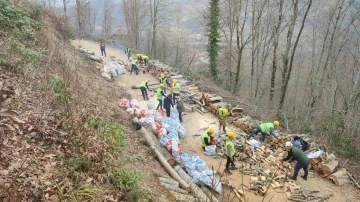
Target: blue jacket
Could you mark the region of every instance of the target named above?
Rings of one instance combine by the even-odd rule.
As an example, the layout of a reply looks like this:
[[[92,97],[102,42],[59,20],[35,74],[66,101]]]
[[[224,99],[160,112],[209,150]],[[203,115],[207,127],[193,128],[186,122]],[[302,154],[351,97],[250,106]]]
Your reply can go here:
[[[171,98],[167,97],[165,97],[164,100],[164,108],[170,108],[170,104],[173,108],[174,106]]]

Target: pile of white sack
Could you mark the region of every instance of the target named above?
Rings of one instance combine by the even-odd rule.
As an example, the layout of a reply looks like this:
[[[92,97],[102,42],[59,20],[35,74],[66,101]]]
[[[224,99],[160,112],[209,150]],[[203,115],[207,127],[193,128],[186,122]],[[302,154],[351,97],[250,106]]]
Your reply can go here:
[[[112,60],[110,60],[106,62],[101,70],[101,74],[104,78],[111,79],[111,77],[115,77],[119,75],[125,74],[126,72],[126,71],[123,65],[119,64],[119,63]]]

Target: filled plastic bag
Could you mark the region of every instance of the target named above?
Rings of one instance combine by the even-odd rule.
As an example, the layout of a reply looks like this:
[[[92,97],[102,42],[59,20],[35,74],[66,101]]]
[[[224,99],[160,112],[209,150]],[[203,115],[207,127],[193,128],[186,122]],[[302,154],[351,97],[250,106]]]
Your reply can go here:
[[[131,107],[134,108],[139,108],[139,103],[136,99],[132,99],[130,102]]]
[[[179,145],[178,145],[177,141],[172,140],[172,155],[174,158],[178,163],[181,162],[180,153]]]
[[[132,108],[127,108],[127,110],[126,110],[128,114],[133,115],[134,113],[134,109]]]
[[[205,161],[200,159],[195,162],[196,166],[196,170],[199,172],[201,172],[207,169],[207,166]]]
[[[189,172],[195,171],[196,169],[196,167],[195,162],[191,161],[186,161],[185,164],[185,169]]]
[[[178,129],[178,137],[182,139],[184,139],[186,136],[186,130],[185,129],[181,124]]]
[[[319,151],[309,153],[307,154],[308,158],[317,158],[323,155],[325,155],[325,152],[322,150],[317,150]]]
[[[213,156],[216,155],[216,145],[210,145],[205,147],[205,151],[204,154],[209,156]]]
[[[107,79],[111,79],[111,75],[106,72],[102,72],[101,75],[103,77]]]
[[[181,156],[181,161],[184,166],[185,164],[185,162],[190,161],[191,157],[192,156],[188,153],[184,152]]]
[[[177,109],[176,108],[172,108],[174,109],[171,109],[170,116],[171,118],[175,120],[175,121],[179,123],[180,122],[179,119],[179,113]]]
[[[130,106],[130,101],[128,99],[124,98],[123,99],[119,99],[119,101],[118,102],[120,107],[122,107],[129,108]]]
[[[258,148],[261,146],[261,142],[254,139],[252,139],[248,142],[250,145],[251,149]]]
[[[156,106],[155,102],[153,101],[148,101],[147,104],[148,110],[155,110]]]
[[[169,140],[167,137],[164,137],[160,139],[160,145],[165,146]]]

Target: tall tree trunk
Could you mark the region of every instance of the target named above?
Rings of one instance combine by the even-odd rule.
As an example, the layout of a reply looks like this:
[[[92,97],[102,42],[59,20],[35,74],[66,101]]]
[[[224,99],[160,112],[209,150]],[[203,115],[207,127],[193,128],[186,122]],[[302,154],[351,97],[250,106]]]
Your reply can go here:
[[[280,99],[279,110],[282,110],[288,85],[288,84],[291,74],[292,71],[294,58],[298,43],[302,33],[305,23],[308,13],[312,4],[312,0],[309,0],[308,6],[303,18],[301,26],[291,53],[290,62],[289,66],[285,68],[285,66],[284,66],[284,70],[285,74],[283,77],[284,79],[282,83],[282,86]],[[295,0],[294,5],[294,14],[298,12],[297,11],[297,6],[298,2],[299,1]],[[288,59],[285,59],[284,65],[287,65],[287,63]],[[297,14],[296,14],[296,18],[294,15],[294,21],[296,20],[297,16]]]
[[[280,29],[282,21],[283,14],[282,12],[284,1],[285,0],[280,0],[279,5],[279,11],[278,22],[274,30],[274,46],[273,53],[272,68],[271,75],[270,94],[270,101],[272,102],[274,97],[275,87],[275,82],[277,67],[277,52],[279,41]]]

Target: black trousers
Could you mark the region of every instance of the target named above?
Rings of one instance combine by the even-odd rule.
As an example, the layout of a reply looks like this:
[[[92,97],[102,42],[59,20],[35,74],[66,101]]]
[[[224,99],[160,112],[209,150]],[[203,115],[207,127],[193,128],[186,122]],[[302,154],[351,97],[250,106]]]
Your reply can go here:
[[[226,168],[228,171],[230,163],[232,166],[235,166],[234,161],[231,162],[231,160],[229,156],[227,156]],[[234,160],[234,155],[233,158]]]
[[[148,96],[146,87],[140,87],[140,89],[142,93],[143,98],[144,100],[148,100]]]
[[[170,108],[165,108],[167,116],[168,117],[170,117]]]
[[[130,74],[132,74],[133,71],[135,71],[137,76],[138,74],[138,69],[136,65],[134,63],[133,65],[132,63],[131,68]]]
[[[146,59],[144,60],[145,66],[148,64],[148,60]]]

